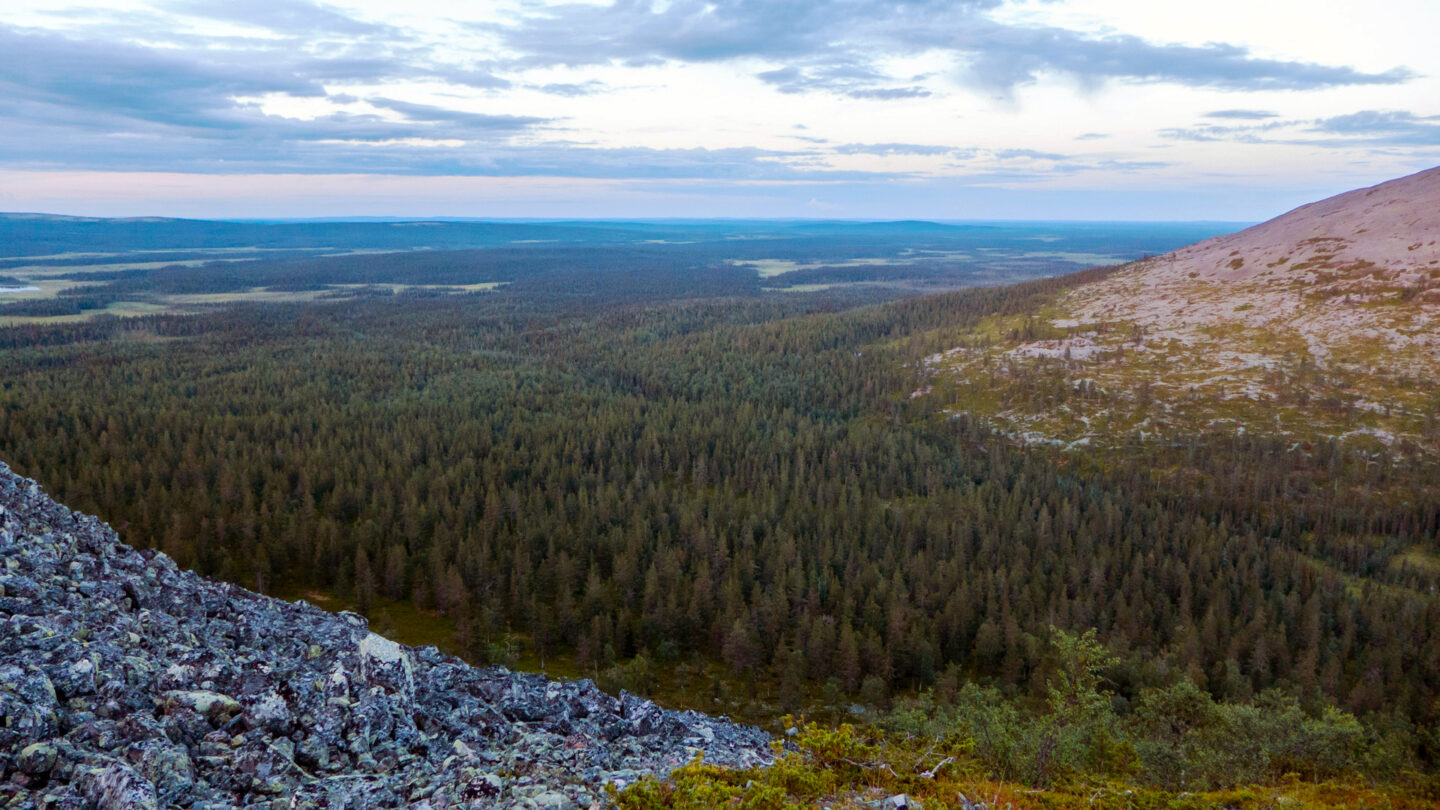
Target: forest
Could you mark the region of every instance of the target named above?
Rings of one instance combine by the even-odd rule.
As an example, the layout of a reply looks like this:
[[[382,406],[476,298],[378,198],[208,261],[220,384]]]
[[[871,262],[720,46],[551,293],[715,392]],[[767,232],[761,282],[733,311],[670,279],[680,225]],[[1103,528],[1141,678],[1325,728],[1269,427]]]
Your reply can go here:
[[[1019,710],[1044,712],[1057,674],[1056,633],[1093,633],[1103,652],[1104,713],[1129,724],[1157,716],[1159,695],[1205,707],[1267,706],[1316,720],[1336,711],[1363,720],[1369,746],[1390,745],[1394,771],[1435,768],[1440,716],[1440,497],[1436,463],[1324,443],[1301,447],[1261,435],[1205,434],[1129,440],[1120,451],[1088,454],[1018,444],[971,415],[946,413],[909,395],[927,381],[921,361],[988,316],[1024,314],[1057,291],[1107,271],[897,300],[852,287],[802,295],[766,293],[739,269],[664,270],[660,259],[604,273],[577,273],[475,294],[378,293],[319,303],[242,305],[207,313],[22,326],[0,330],[0,456],[73,508],[102,516],[132,545],[159,547],[182,565],[268,593],[330,595],[364,611],[401,603],[438,614],[454,628],[453,647],[475,662],[505,660],[515,638],[541,659],[567,658],[583,674],[711,662],[738,684],[767,681],[786,710],[806,709],[806,694],[894,710],[901,727],[920,728],[908,709],[973,723],[976,688]],[[410,253],[405,265],[432,283],[452,283],[435,261],[473,260],[473,255]],[[334,258],[287,261],[289,281],[327,283]],[[119,275],[109,283],[169,284],[164,274]],[[1006,777],[1045,783],[1032,772]]]

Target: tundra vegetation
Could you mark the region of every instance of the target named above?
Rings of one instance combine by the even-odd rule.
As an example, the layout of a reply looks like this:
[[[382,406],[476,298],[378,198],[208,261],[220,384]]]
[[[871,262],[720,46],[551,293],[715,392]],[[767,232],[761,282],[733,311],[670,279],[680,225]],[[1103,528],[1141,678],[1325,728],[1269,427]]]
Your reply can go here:
[[[1000,428],[1027,441],[1114,446],[1135,433],[1163,437],[1207,431],[1253,432],[1307,444],[1335,440],[1405,456],[1440,454],[1440,399],[1433,385],[1440,372],[1440,170],[1434,169],[1304,206],[1257,226],[1133,263],[1092,283],[1076,287],[1021,315],[981,322],[949,349],[926,359],[940,377],[929,388],[948,410],[982,413]]]
[[[1200,429],[1157,442],[1130,435],[1113,451],[1086,453],[1021,442],[915,392],[935,380],[923,361],[991,325],[1012,322],[1099,273],[877,303],[868,288],[779,296],[754,287],[753,267],[560,274],[482,292],[380,292],[312,302],[233,305],[212,311],[0,329],[0,455],[73,508],[103,516],[131,545],[160,547],[183,565],[267,592],[357,608],[400,638],[436,637],[475,662],[516,662],[786,729],[782,713],[802,713],[789,755],[774,770],[739,775],[697,764],[666,785],[647,783],[617,797],[622,806],[788,806],[911,792],[934,806],[1006,806],[1355,806],[1421,807],[1434,800],[1440,712],[1440,478],[1433,458],[1375,447]],[[439,285],[477,279],[414,273]]]

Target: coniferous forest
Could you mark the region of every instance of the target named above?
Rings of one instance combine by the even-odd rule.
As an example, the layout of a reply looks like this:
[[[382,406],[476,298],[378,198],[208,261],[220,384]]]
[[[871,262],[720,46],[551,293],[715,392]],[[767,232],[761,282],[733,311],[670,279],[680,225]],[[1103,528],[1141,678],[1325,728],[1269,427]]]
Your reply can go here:
[[[514,289],[461,295],[373,291],[339,301],[234,306],[213,312],[14,327],[0,333],[0,455],[73,508],[101,515],[131,544],[159,547],[183,565],[269,593],[331,595],[361,609],[404,601],[452,623],[455,647],[476,662],[504,658],[503,640],[521,638],[538,656],[569,656],[587,674],[643,660],[652,668],[711,661],[737,680],[774,679],[786,704],[818,690],[848,701],[913,711],[937,717],[975,705],[977,688],[1042,709],[1057,672],[1056,644],[1091,629],[1104,651],[1103,677],[1115,717],[1155,717],[1160,694],[1232,705],[1277,705],[1314,719],[1335,708],[1363,719],[1371,739],[1395,740],[1397,768],[1432,768],[1440,709],[1440,571],[1430,563],[1440,525],[1437,467],[1428,459],[1234,433],[1133,440],[1119,451],[1086,453],[1016,443],[968,415],[947,413],[909,395],[926,381],[921,360],[985,317],[1019,314],[1085,275],[897,300],[853,287],[802,295],[768,294],[709,275],[660,287],[645,275],[571,284],[570,295]],[[1035,393],[1058,407],[1066,395],[1036,380]]]

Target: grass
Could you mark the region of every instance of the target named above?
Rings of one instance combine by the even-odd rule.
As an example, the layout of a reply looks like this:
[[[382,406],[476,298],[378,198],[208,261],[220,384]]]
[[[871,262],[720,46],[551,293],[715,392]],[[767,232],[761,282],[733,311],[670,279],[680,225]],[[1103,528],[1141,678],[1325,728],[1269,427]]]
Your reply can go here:
[[[336,294],[367,289],[387,289],[394,294],[408,290],[435,290],[458,294],[493,291],[509,282],[483,282],[464,285],[353,284],[333,285],[321,290],[279,291],[259,287],[237,292],[154,296],[152,300],[124,300],[115,302],[102,309],[87,310],[77,314],[54,316],[0,316],[0,326],[73,323],[87,321],[101,315],[128,316],[156,314],[190,314],[208,308],[245,303],[291,303],[333,298]],[[40,289],[20,293],[0,294],[0,302],[55,298],[60,290],[77,287],[96,286],[96,282],[65,281],[56,279],[36,277],[25,282]]]
[[[38,288],[33,290],[0,294],[0,303],[25,300],[49,299],[56,297],[61,290],[78,287],[95,286],[99,282],[85,282],[69,281],[39,276],[26,276],[18,274],[13,274],[17,279],[23,282],[25,286]],[[7,276],[11,274],[10,270],[6,272]]]
[[[1290,776],[1280,782],[1212,792],[1167,792],[1117,778],[1074,776],[1043,789],[991,779],[969,740],[954,735],[938,738],[883,732],[876,728],[847,726],[848,702],[827,702],[813,687],[801,700],[810,717],[828,717],[827,723],[809,723],[786,716],[775,699],[778,688],[772,676],[736,675],[717,663],[693,659],[650,666],[651,682],[643,694],[670,708],[691,708],[766,727],[787,743],[777,746],[778,761],[773,767],[742,770],[717,769],[698,760],[676,771],[668,781],[647,778],[611,794],[619,810],[798,809],[862,810],[869,803],[902,793],[920,799],[928,810],[965,807],[961,797],[986,810],[1208,810],[1219,807],[1246,810],[1370,808],[1392,810],[1417,810],[1436,807],[1433,782],[1423,777],[1402,777],[1400,785],[1374,785],[1359,781],[1304,782]],[[444,617],[402,601],[377,599],[370,612],[371,629],[411,646],[432,645],[453,653],[455,625]],[[523,633],[505,637],[520,653],[512,668],[559,678],[592,677],[611,693],[619,690],[602,672],[582,669],[567,650],[541,658]],[[353,608],[347,601],[322,592],[299,590],[283,594],[334,611]]]
[[[1359,781],[1304,782],[1292,777],[1277,783],[1206,792],[1169,792],[1114,779],[1071,778],[1043,790],[986,778],[984,766],[971,754],[973,742],[960,738],[933,739],[888,735],[844,725],[833,728],[798,721],[787,747],[777,746],[778,760],[772,767],[730,771],[697,761],[677,770],[665,781],[648,778],[611,794],[620,810],[708,810],[713,807],[752,810],[784,810],[825,807],[835,810],[860,810],[893,795],[904,794],[920,801],[927,810],[967,807],[986,810],[1204,810],[1219,808],[1246,810],[1370,808],[1396,810],[1435,808],[1434,784],[1420,776],[1401,786],[1378,787]]]
[[[215,262],[249,261],[234,254],[302,251],[311,255],[349,256],[394,252],[381,249],[338,250],[333,248],[308,248],[286,249],[247,247],[203,249],[204,258],[169,261],[147,261],[148,254],[175,252],[171,250],[139,250],[120,252],[82,252],[10,258],[37,261],[90,260],[104,257],[113,260],[102,264],[47,265],[33,264],[6,269],[1,274],[38,289],[0,294],[0,303],[56,298],[62,290],[103,285],[104,282],[60,279],[62,275],[153,269],[176,266],[196,267]],[[255,288],[246,291],[216,294],[170,295],[141,294],[137,299],[117,302],[103,309],[89,310],[73,315],[51,316],[0,316],[0,327],[84,322],[101,315],[129,316],[151,314],[191,314],[205,308],[243,303],[283,303],[311,301],[352,290],[383,288],[395,293],[411,290],[439,290],[457,293],[471,293],[495,290],[508,282],[483,282],[463,285],[347,284],[330,285],[326,290],[278,291]]]
[[[182,311],[190,308],[239,303],[271,303],[312,301],[329,291],[325,290],[274,291],[258,287],[243,291],[222,293],[185,294],[164,296],[160,298],[171,311]]]
[[[38,265],[20,266],[4,272],[34,279],[41,279],[62,275],[121,271],[141,269],[156,269],[175,266],[196,267],[215,261],[235,261],[235,259],[214,258],[168,261],[137,261],[100,264],[64,265]],[[70,281],[72,285],[80,282]]]
[[[1389,562],[1389,566],[1392,571],[1399,571],[1408,568],[1432,575],[1440,575],[1440,553],[1417,545],[1409,548],[1403,552],[1394,556]]]
[[[634,670],[633,658],[622,667],[581,665],[572,649],[550,650],[543,656],[524,632],[504,632],[487,639],[496,648],[509,651],[509,661],[500,661],[513,670],[569,680],[589,678],[614,695],[624,688],[672,709],[690,709],[723,716],[781,733],[785,728],[780,719],[787,710],[803,711],[808,715],[837,721],[849,716],[852,704],[846,694],[827,694],[823,686],[806,681],[794,705],[782,705],[779,681],[768,671],[747,671],[736,675],[721,663],[696,656],[647,661],[642,678],[623,676],[620,669]],[[432,646],[477,665],[488,663],[466,653],[456,641],[456,623],[437,612],[421,609],[408,601],[377,598],[368,615],[371,630],[408,646]],[[290,601],[303,600],[331,612],[356,611],[354,602],[327,592],[295,587],[279,587],[271,595]]]
[[[764,288],[768,292],[783,292],[796,293],[817,292],[837,288],[871,286],[865,282],[836,282],[830,283],[797,284],[785,287],[774,287]]]
[[[102,314],[120,317],[134,317],[172,311],[164,306],[146,302],[130,301],[116,301],[101,309],[89,310],[76,314],[52,316],[0,316],[0,327],[36,324],[55,324],[83,322]]]

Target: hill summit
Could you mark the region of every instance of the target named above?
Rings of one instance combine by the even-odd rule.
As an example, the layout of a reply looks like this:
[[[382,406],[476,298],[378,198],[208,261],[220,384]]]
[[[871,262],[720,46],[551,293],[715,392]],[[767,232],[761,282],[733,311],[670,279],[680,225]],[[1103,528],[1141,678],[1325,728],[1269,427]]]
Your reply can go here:
[[[1074,392],[1045,403],[1018,403],[1013,390],[986,412],[1006,429],[1024,438],[1071,442],[1129,434],[1238,428],[1309,439],[1356,439],[1388,445],[1417,442],[1437,449],[1435,380],[1440,376],[1440,167],[1303,206],[1265,223],[1122,267],[1099,279],[1073,287],[1027,317],[986,324],[986,334],[967,336],[969,345],[930,358],[931,367],[949,369],[960,382],[980,366],[995,369],[1012,382],[1041,373],[1063,378]],[[974,401],[961,390],[956,400],[964,410]]]

